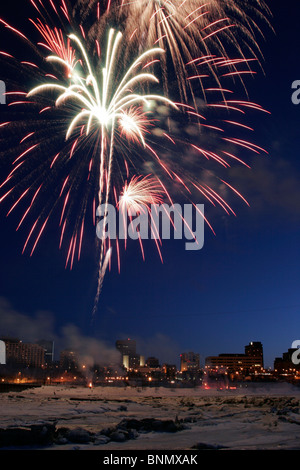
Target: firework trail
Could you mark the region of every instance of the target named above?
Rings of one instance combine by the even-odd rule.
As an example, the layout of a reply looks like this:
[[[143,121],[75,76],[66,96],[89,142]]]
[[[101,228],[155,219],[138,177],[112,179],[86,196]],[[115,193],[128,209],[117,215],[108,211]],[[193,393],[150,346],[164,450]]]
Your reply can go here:
[[[248,139],[229,135],[228,129],[251,132],[252,128],[243,121],[247,111],[266,112],[262,107],[247,100],[231,100],[232,90],[221,85],[220,79],[242,78],[245,73],[254,74],[245,58],[228,59],[222,42],[225,33],[238,45],[230,27],[222,27],[222,22],[203,14],[208,5],[214,6],[210,14],[223,14],[222,2],[197,2],[197,9],[192,1],[171,2],[151,1],[146,6],[144,1],[121,2],[117,11],[122,27],[123,33],[111,29],[100,37],[86,34],[87,27],[73,17],[64,0],[58,5],[51,0],[35,2],[31,0],[32,5],[39,14],[39,19],[29,21],[40,38],[37,45],[20,31],[0,18],[1,25],[17,36],[36,53],[36,63],[31,60],[18,60],[8,51],[0,51],[0,58],[16,72],[18,66],[21,81],[39,84],[29,92],[25,87],[9,91],[8,119],[0,124],[1,138],[6,139],[8,151],[2,153],[11,165],[6,178],[0,185],[0,203],[12,198],[8,216],[27,200],[17,231],[39,206],[38,200],[48,201],[32,225],[24,246],[24,252],[34,237],[31,256],[56,209],[59,213],[60,249],[69,229],[70,241],[67,247],[66,265],[73,266],[76,250],[79,258],[89,213],[95,226],[96,207],[113,201],[120,212],[138,212],[152,203],[159,203],[165,198],[172,204],[172,189],[193,203],[195,196],[203,198],[214,207],[219,206],[228,214],[235,214],[225,197],[220,194],[220,186],[248,203],[239,191],[226,181],[225,174],[215,177],[214,165],[226,170],[234,163],[249,166],[240,155],[240,151],[257,155],[266,151]],[[157,62],[167,65],[164,60],[168,46],[180,62],[173,62],[183,87],[200,80],[203,93],[217,98],[205,103],[193,95],[193,103],[175,102],[159,92],[150,93],[148,88],[157,87],[158,79],[153,70]],[[112,244],[102,234],[98,270],[98,282],[94,313],[97,307],[105,273],[111,262]],[[148,21],[156,27],[145,36],[141,29],[132,34],[131,21],[137,18],[139,12],[143,21],[135,22],[140,27]],[[250,18],[243,16],[238,2],[229,2],[238,19],[246,18],[247,39],[251,38]],[[118,2],[108,3],[104,9],[104,24],[114,11]],[[190,28],[200,31],[203,36],[198,36],[197,55],[193,57],[191,45],[196,43]],[[128,62],[140,34],[140,52],[136,60]],[[164,28],[170,37],[157,41],[157,28]],[[97,32],[104,26],[97,2]],[[206,114],[216,112],[217,123],[208,122]],[[180,14],[164,16],[175,5]],[[120,269],[119,239],[115,240],[118,263]],[[160,239],[153,236],[161,259]],[[221,56],[206,49],[215,45]],[[19,144],[15,145],[16,133],[21,134]],[[239,65],[245,65],[247,70],[238,70]],[[181,97],[186,94],[186,88],[181,88]],[[203,47],[203,55],[199,54],[199,47]],[[204,219],[214,233],[209,220]],[[76,205],[80,194],[80,208]],[[213,175],[217,183],[211,183]],[[189,64],[194,69],[190,74]],[[254,1],[257,6],[263,2]],[[231,118],[229,114],[239,115]]]
[[[80,17],[89,15],[90,21],[94,23],[94,27],[89,30],[92,38],[101,37],[108,23],[117,22],[121,28],[128,43],[127,51],[129,58],[133,51],[152,47],[156,44],[168,52],[162,60],[161,64],[163,74],[164,92],[167,93],[175,76],[182,101],[187,101],[190,97],[195,98],[194,90],[196,83],[189,80],[190,71],[197,76],[198,88],[204,93],[201,74],[196,74],[195,60],[200,57],[206,59],[210,74],[219,85],[218,75],[213,62],[217,55],[228,60],[229,51],[240,59],[230,63],[233,71],[237,72],[237,65],[245,64],[245,72],[250,73],[249,60],[263,61],[263,56],[259,45],[258,38],[264,38],[260,23],[271,27],[269,20],[271,13],[264,1],[258,0],[243,1],[235,0],[122,0],[102,2],[98,0],[78,0],[77,7],[73,11],[79,11]],[[243,74],[237,74],[242,81]]]
[[[163,96],[152,94],[142,94],[135,92],[135,88],[143,82],[159,82],[154,75],[144,72],[140,73],[136,72],[140,66],[144,66],[146,61],[150,58],[164,52],[160,48],[154,48],[144,53],[134,61],[118,84],[116,84],[115,71],[116,59],[122,36],[121,32],[116,34],[114,30],[110,30],[109,34],[105,65],[102,69],[101,83],[93,70],[85,48],[79,38],[72,34],[70,37],[79,47],[87,73],[82,77],[76,74],[72,76],[72,84],[68,87],[54,83],[47,83],[38,86],[28,93],[28,97],[47,91],[53,90],[61,93],[56,101],[56,107],[70,100],[78,106],[78,113],[71,122],[66,134],[67,140],[71,137],[77,127],[85,121],[82,131],[88,136],[92,131],[93,125],[99,130],[101,141],[99,187],[98,205],[101,206],[103,199],[107,207],[111,190],[113,158],[114,154],[114,135],[119,123],[123,132],[125,128],[125,136],[133,133],[140,138],[141,142],[145,147],[143,134],[140,128],[140,122],[137,118],[138,114],[131,110],[133,106],[142,104],[147,105],[149,101],[160,101],[177,109],[176,105]],[[101,248],[99,278],[96,300],[97,305],[107,262],[104,233],[101,239]],[[47,60],[56,61],[63,64],[66,68],[70,67],[69,63],[60,57],[50,56]]]

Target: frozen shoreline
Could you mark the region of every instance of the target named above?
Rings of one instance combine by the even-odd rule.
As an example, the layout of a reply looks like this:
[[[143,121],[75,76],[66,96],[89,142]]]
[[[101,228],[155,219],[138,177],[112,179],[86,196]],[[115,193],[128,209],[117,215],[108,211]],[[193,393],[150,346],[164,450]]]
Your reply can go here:
[[[12,446],[21,450],[23,444],[28,438],[32,448],[59,450],[83,449],[104,450],[134,450],[145,449],[169,450],[194,448],[237,449],[249,450],[256,449],[300,449],[300,389],[289,384],[252,384],[248,387],[231,390],[205,390],[198,388],[189,389],[113,387],[95,387],[91,389],[83,387],[46,386],[15,392],[0,393],[0,450]],[[31,443],[36,439],[36,447]]]

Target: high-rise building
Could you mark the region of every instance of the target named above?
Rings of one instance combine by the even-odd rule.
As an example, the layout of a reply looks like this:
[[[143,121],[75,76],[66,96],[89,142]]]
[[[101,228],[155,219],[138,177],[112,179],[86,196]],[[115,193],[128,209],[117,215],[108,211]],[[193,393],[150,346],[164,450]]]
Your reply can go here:
[[[120,351],[122,355],[126,355],[133,356],[136,354],[136,341],[132,340],[128,338],[129,339],[123,340],[117,340],[116,343],[116,348]]]
[[[54,359],[54,342],[49,340],[42,340],[37,343],[37,344],[44,348],[44,363],[47,365],[49,365],[53,363]]]
[[[152,368],[158,368],[160,366],[159,361],[159,359],[155,357],[148,357],[146,361],[146,363],[147,367]]]
[[[176,378],[177,368],[175,364],[163,364],[162,368],[164,375],[165,373],[166,378],[170,380],[174,380]]]
[[[140,358],[140,367],[144,367],[145,365],[145,357],[141,355]]]
[[[187,371],[191,372],[195,372],[199,371],[200,367],[200,355],[197,353],[191,352],[187,352],[189,353],[182,353],[180,356],[180,368],[181,372],[185,372]]]
[[[122,357],[122,363],[123,367],[127,370],[130,368],[129,357],[129,355],[125,354]]]
[[[75,351],[68,349],[60,351],[60,360],[59,362],[60,368],[69,371],[73,371],[78,369],[78,359],[77,354]]]
[[[24,366],[29,367],[42,367],[44,364],[44,349],[40,345],[32,343],[25,343],[18,339],[14,338],[3,338],[6,348],[6,358],[7,364],[12,365]]]
[[[129,339],[125,340],[116,340],[116,348],[120,351],[121,355],[121,362],[124,368],[129,369],[136,369],[140,367],[144,362],[144,356],[140,356],[140,355],[136,353],[136,341]]]
[[[250,357],[255,358],[257,359],[257,363],[262,367],[264,366],[263,353],[263,346],[261,342],[250,342],[249,344],[245,346],[245,352],[246,356]]]

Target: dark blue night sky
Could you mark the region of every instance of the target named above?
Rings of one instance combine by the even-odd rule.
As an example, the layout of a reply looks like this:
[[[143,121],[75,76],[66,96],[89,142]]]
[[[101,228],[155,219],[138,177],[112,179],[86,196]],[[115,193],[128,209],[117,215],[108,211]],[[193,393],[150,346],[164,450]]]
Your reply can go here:
[[[291,103],[292,82],[300,79],[300,66],[298,46],[300,38],[299,26],[300,4],[296,0],[283,2],[267,1],[274,15],[273,24],[276,34],[266,30],[266,40],[261,44],[265,59],[265,76],[261,73],[247,82],[249,96],[271,112],[253,117],[251,123],[256,128],[255,142],[268,150],[269,155],[255,156],[252,160],[252,171],[233,166],[227,180],[235,183],[250,203],[250,209],[238,199],[234,199],[234,208],[238,217],[225,216],[222,211],[215,213],[212,222],[216,233],[215,237],[206,227],[204,248],[199,251],[185,251],[182,241],[165,241],[162,250],[164,261],[162,265],[153,242],[145,243],[145,262],[143,262],[137,242],[132,242],[127,251],[122,253],[121,274],[117,272],[116,265],[106,276],[97,314],[92,318],[92,309],[96,286],[96,263],[93,240],[86,240],[82,259],[71,272],[64,269],[65,254],[58,250],[55,228],[50,227],[33,256],[21,255],[25,232],[15,232],[15,220],[0,213],[1,235],[0,253],[1,261],[0,290],[0,328],[10,333],[15,323],[7,317],[40,321],[37,312],[46,311],[50,321],[49,332],[58,335],[67,324],[74,324],[83,335],[95,337],[113,347],[117,339],[129,337],[137,340],[137,347],[141,354],[157,356],[161,360],[179,364],[179,353],[190,350],[200,353],[203,363],[205,356],[228,352],[244,352],[244,346],[251,341],[262,341],[264,348],[265,366],[273,366],[274,357],[282,355],[300,335],[300,300],[299,296],[300,264],[299,236],[300,204],[300,166],[299,159],[300,137],[300,107]],[[4,3],[0,8],[2,18],[6,15]],[[20,323],[16,333],[21,337]]]

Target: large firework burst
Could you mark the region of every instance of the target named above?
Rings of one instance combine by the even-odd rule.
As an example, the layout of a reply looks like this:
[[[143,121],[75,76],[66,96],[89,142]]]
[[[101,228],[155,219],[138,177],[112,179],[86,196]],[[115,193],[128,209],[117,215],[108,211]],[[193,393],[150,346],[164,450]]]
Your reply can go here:
[[[29,96],[48,90],[55,90],[61,93],[56,102],[57,106],[70,100],[78,106],[79,110],[67,130],[66,138],[69,139],[80,123],[85,122],[80,131],[87,136],[92,132],[93,124],[99,132],[101,141],[98,203],[99,207],[103,201],[108,205],[112,182],[112,172],[114,152],[114,135],[119,126],[125,132],[125,136],[133,134],[139,138],[144,147],[145,142],[138,112],[132,107],[142,104],[147,106],[150,101],[161,102],[176,108],[175,104],[163,96],[152,94],[141,94],[134,92],[137,85],[146,82],[159,82],[153,74],[145,73],[138,73],[137,69],[141,66],[143,67],[149,58],[163,52],[160,48],[155,48],[145,52],[133,62],[121,80],[116,85],[115,64],[122,33],[115,34],[114,30],[110,30],[109,34],[105,65],[102,69],[101,83],[93,70],[86,52],[80,40],[74,34],[69,37],[78,45],[83,57],[83,64],[87,69],[83,77],[72,72],[72,84],[67,87],[53,83],[40,85],[31,91],[28,95]],[[97,304],[107,263],[104,233],[101,237],[101,248],[99,276],[99,281],[96,299]],[[66,67],[70,66],[68,62],[59,57],[49,57],[62,63]]]
[[[92,38],[100,37],[107,24],[117,22],[124,32],[128,45],[126,59],[136,50],[150,48],[156,45],[165,49],[167,53],[161,62],[165,92],[168,91],[175,77],[182,100],[187,100],[191,95],[194,99],[195,82],[188,81],[190,74],[197,75],[198,84],[203,93],[202,74],[198,74],[194,61],[198,58],[205,58],[210,75],[219,84],[216,58],[226,60],[232,71],[242,79],[244,73],[252,73],[249,61],[256,60],[261,62],[263,58],[258,39],[263,38],[262,25],[269,24],[270,11],[263,0],[209,0],[122,0],[102,2],[98,0],[77,0],[77,7],[81,17],[91,13],[93,27],[89,30]],[[233,53],[237,59],[229,63],[229,58]]]
[[[195,195],[224,210],[228,214],[235,214],[223,194],[225,189],[239,196],[247,203],[241,193],[225,180],[223,173],[215,178],[212,166],[216,164],[224,171],[234,162],[248,166],[239,153],[239,149],[257,154],[265,150],[245,138],[228,135],[228,129],[236,129],[248,132],[254,130],[242,120],[229,117],[229,112],[244,118],[247,110],[264,111],[260,106],[247,100],[229,99],[232,91],[220,84],[220,69],[222,77],[243,76],[244,71],[237,71],[236,66],[245,62],[245,58],[229,59],[225,53],[221,39],[227,31],[233,41],[231,29],[221,26],[222,22],[217,20],[209,23],[214,32],[208,33],[207,15],[203,14],[208,5],[201,1],[196,9],[188,10],[193,2],[188,1],[174,2],[143,1],[121,2],[120,14],[127,19],[122,33],[111,29],[102,36],[87,35],[85,25],[75,22],[64,0],[57,6],[50,0],[47,7],[41,2],[30,1],[40,17],[29,21],[39,35],[38,45],[30,41],[27,36],[3,20],[2,24],[29,46],[36,55],[36,62],[24,58],[18,61],[9,51],[0,51],[0,57],[15,71],[21,61],[20,75],[25,88],[9,89],[8,119],[0,124],[1,137],[7,148],[3,153],[11,166],[1,185],[0,202],[10,199],[9,214],[23,206],[18,230],[31,215],[34,219],[24,245],[24,252],[30,245],[32,255],[50,219],[57,211],[60,230],[59,244],[61,248],[69,233],[69,239],[66,251],[66,265],[73,266],[76,254],[80,257],[85,229],[91,215],[94,226],[97,206],[112,201],[122,210],[139,210],[142,204],[165,199],[172,202],[172,189],[193,203]],[[166,39],[173,58],[173,64],[183,86],[200,79],[203,93],[217,97],[206,102],[193,95],[193,102],[175,102],[159,92],[149,92],[149,88],[158,86],[157,74],[152,73],[156,63],[166,56],[164,48]],[[95,306],[98,301],[106,268],[110,265],[112,249],[111,241],[102,238],[100,244],[98,287]],[[199,27],[199,21],[203,21],[199,46],[205,52],[192,56],[189,47],[194,37],[189,28]],[[139,27],[128,36],[138,12],[156,26],[145,35]],[[137,59],[128,65],[128,58],[138,37],[140,50]],[[206,50],[210,39],[215,40],[221,55]],[[55,13],[58,25],[47,22],[48,8]],[[209,122],[207,114],[216,110],[218,123]],[[180,15],[166,15],[166,10],[180,7]],[[157,37],[158,28],[163,28],[168,37]],[[188,20],[192,23],[183,28],[179,21]],[[220,11],[221,2],[213,2],[216,11]],[[119,243],[116,239],[116,248],[119,263]],[[28,82],[37,85],[29,91]],[[182,88],[181,97],[186,94],[186,88]],[[189,64],[193,67],[194,73],[189,72]],[[20,137],[16,146],[16,134]],[[163,61],[163,70],[168,63]],[[109,3],[106,10],[111,12]],[[209,227],[214,230],[206,217]],[[184,62],[188,57],[190,64]]]

